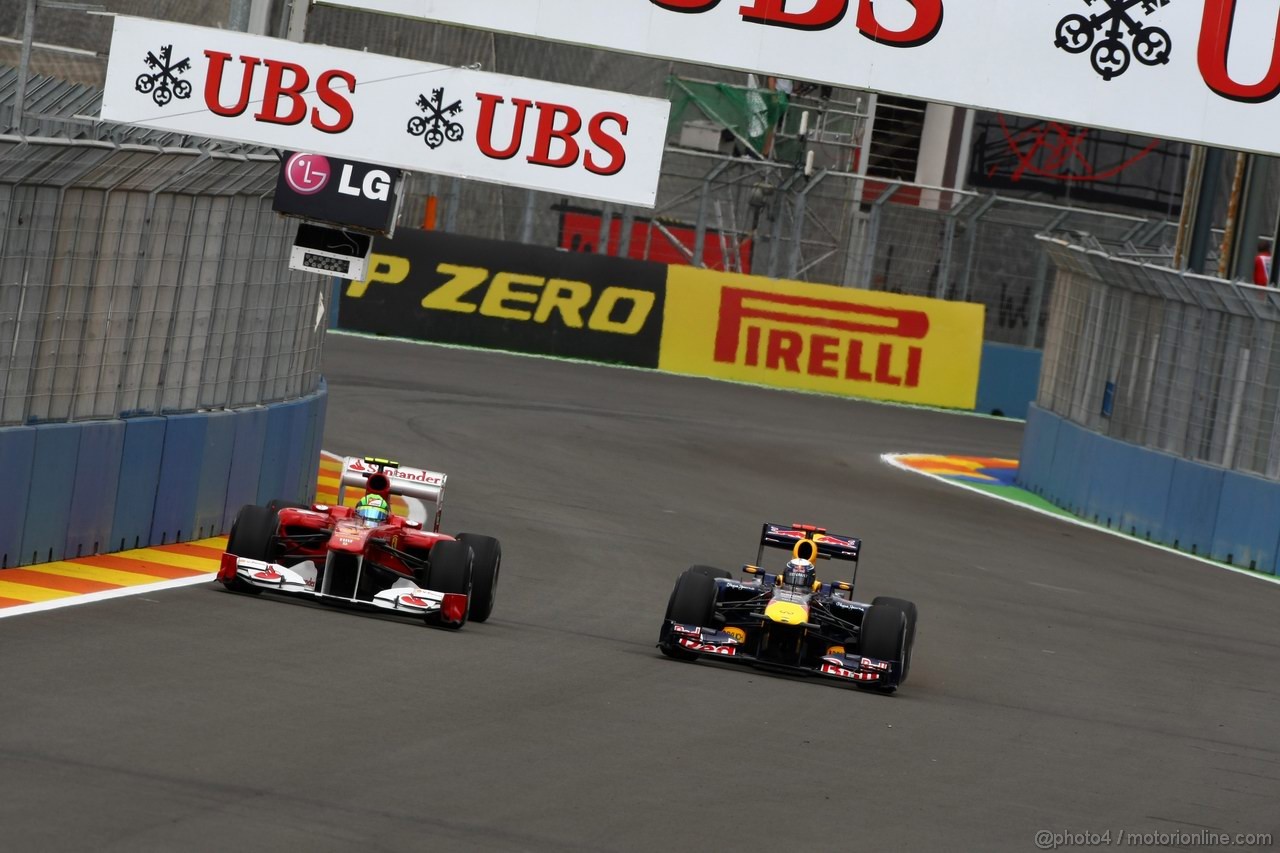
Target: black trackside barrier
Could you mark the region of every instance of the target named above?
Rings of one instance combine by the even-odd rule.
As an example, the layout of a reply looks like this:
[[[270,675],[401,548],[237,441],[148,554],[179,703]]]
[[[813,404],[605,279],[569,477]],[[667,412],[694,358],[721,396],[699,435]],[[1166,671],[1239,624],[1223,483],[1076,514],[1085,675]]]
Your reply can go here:
[[[436,232],[399,229],[394,239],[375,238],[367,280],[342,284],[338,323],[343,329],[417,339],[652,368],[658,365],[667,270],[663,264],[577,253]]]

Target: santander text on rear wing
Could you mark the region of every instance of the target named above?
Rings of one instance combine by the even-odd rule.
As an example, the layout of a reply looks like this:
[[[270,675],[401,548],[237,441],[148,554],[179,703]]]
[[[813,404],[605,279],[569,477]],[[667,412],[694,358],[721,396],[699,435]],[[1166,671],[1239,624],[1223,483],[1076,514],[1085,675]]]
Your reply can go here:
[[[383,483],[374,478],[380,477],[385,479],[385,492],[415,498],[435,504],[434,530],[439,531],[447,474],[404,466],[392,461],[371,457],[344,457],[339,489],[339,503],[343,502],[344,487],[353,486],[365,491],[384,492]]]

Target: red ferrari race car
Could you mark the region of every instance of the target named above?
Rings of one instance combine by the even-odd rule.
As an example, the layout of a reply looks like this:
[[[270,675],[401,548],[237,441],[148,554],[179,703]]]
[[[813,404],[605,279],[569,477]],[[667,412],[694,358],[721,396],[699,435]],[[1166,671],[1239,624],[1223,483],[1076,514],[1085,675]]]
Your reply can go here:
[[[217,578],[229,590],[256,595],[265,590],[307,596],[326,602],[420,617],[429,625],[457,629],[468,621],[483,622],[492,614],[501,560],[501,546],[496,538],[467,533],[450,536],[439,532],[446,474],[406,467],[385,459],[348,457],[344,459],[337,506],[292,504],[274,501],[267,506],[247,505],[238,512]],[[389,512],[392,494],[435,503],[433,530],[425,530],[421,523]],[[364,495],[354,509],[341,505],[347,486],[361,487]]]

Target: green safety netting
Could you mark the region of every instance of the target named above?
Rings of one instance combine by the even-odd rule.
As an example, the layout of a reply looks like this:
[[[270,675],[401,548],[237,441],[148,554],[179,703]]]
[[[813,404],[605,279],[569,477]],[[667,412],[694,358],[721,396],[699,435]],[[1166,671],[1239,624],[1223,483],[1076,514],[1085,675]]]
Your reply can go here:
[[[758,154],[765,155],[766,141],[787,111],[788,97],[784,92],[774,90],[688,80],[672,76],[667,79],[667,93],[672,105],[668,129],[669,136],[678,134],[682,126],[691,121],[711,121],[730,131],[739,143],[746,143]]]

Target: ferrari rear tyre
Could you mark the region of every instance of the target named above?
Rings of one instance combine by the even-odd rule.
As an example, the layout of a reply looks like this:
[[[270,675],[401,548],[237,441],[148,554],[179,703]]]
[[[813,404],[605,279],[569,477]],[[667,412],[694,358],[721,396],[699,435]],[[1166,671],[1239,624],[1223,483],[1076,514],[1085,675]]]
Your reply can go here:
[[[713,619],[716,596],[715,577],[698,570],[706,567],[693,567],[685,572],[678,578],[668,603],[665,619],[676,623],[701,627],[710,625]],[[659,648],[665,656],[681,660],[694,660],[698,655],[673,645],[663,643]]]
[[[884,596],[877,596],[872,600],[872,605],[884,605],[896,607],[901,610],[906,620],[906,636],[901,677],[899,683],[905,682],[908,675],[910,662],[913,653],[918,613],[916,605],[908,600]]]
[[[468,533],[460,533],[456,538],[470,546],[473,552],[472,583],[471,601],[469,619],[474,622],[483,623],[488,619],[492,612],[495,601],[502,554],[501,546],[498,540],[492,537]]]
[[[273,541],[276,531],[276,512],[265,507],[254,505],[245,505],[238,513],[228,539],[227,552],[236,556],[256,560],[270,562]],[[261,589],[234,578],[222,580],[223,585],[229,590],[256,595],[261,593]]]
[[[473,585],[473,551],[467,543],[459,541],[440,541],[431,547],[427,576],[427,587],[430,591],[468,595],[469,610]],[[463,618],[456,624],[445,623],[438,612],[426,614],[425,620],[428,625],[444,627],[455,630],[461,628],[467,620],[468,614],[464,613]]]
[[[905,613],[896,606],[885,604],[873,604],[864,614],[860,634],[859,651],[862,656],[888,661],[902,661],[907,632]],[[896,689],[896,685],[875,686],[879,691],[891,693]]]
[[[722,569],[706,565],[694,565],[687,571],[703,574],[713,578],[731,579],[732,575],[729,571]]]

